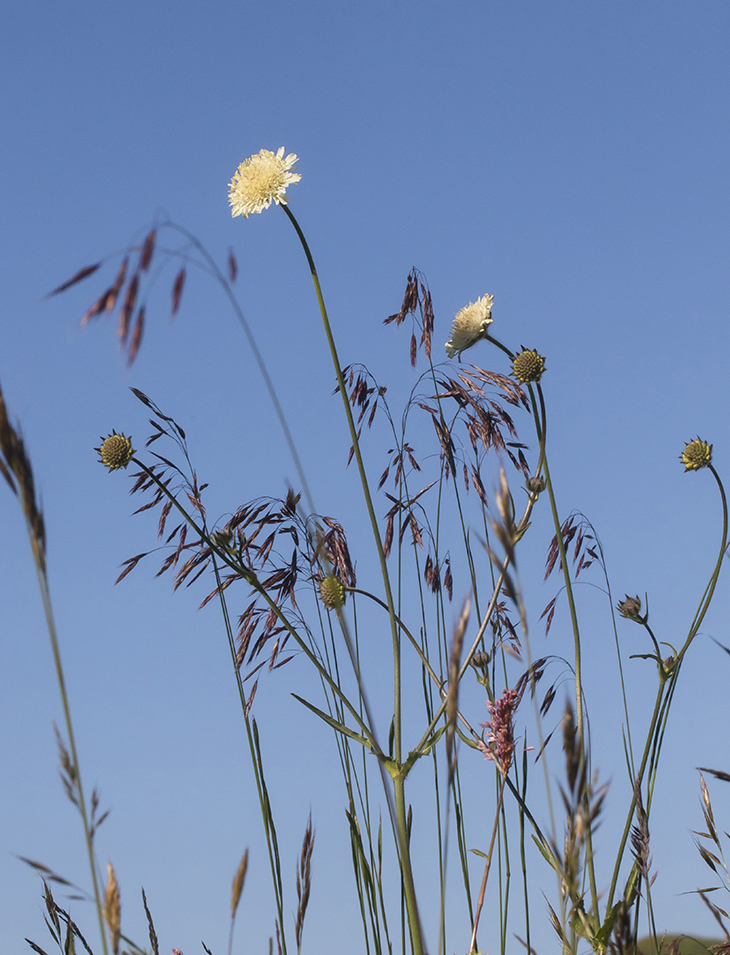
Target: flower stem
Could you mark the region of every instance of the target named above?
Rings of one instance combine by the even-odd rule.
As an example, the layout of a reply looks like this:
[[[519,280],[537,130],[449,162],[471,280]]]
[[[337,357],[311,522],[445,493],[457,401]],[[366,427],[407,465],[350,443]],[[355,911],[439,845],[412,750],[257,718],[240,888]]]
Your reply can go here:
[[[385,555],[359,443],[358,434],[346,388],[315,264],[306,239],[295,217],[287,205],[280,205],[292,224],[302,245],[310,270],[329,348],[345,412],[364,497],[377,549],[390,620],[394,665],[394,756],[398,764],[402,763],[401,672],[401,646],[396,614]],[[397,774],[394,778],[396,825],[398,835],[400,864],[403,876],[408,916],[414,955],[423,955],[423,942],[414,884],[407,834],[406,807],[404,790],[405,778]]]
[[[469,955],[476,953],[476,939],[479,921],[484,901],[488,877],[490,869],[495,840],[497,832],[505,787],[506,776],[502,774],[497,806],[495,815],[495,819],[488,852],[475,915],[473,929],[469,949]]]
[[[579,774],[586,768],[587,756],[584,720],[582,678],[582,662],[580,632],[572,584],[553,485],[549,469],[546,448],[547,419],[544,399],[541,387],[537,382],[536,386],[539,402],[539,414],[532,387],[530,384],[531,404],[537,434],[542,450],[541,461],[545,477],[568,603],[574,640],[574,672],[576,707],[576,724],[579,753]],[[585,862],[588,872],[593,912],[598,916],[598,895],[593,858],[592,839],[592,827],[589,822],[586,828],[586,857]],[[585,805],[586,818],[590,819],[590,807]],[[582,795],[587,803],[587,788]]]

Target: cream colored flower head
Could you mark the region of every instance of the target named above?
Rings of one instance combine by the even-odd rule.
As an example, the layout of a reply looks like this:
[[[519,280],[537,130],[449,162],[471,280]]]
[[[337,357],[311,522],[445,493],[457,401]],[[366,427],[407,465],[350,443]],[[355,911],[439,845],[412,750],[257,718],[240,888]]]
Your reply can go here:
[[[455,316],[450,339],[445,346],[448,357],[452,358],[473,345],[481,338],[487,334],[488,326],[492,323],[491,310],[494,295],[485,295],[461,309]]]
[[[284,157],[284,146],[275,153],[264,149],[240,164],[229,185],[229,199],[232,217],[242,215],[247,218],[254,213],[259,213],[268,208],[272,202],[285,205],[288,201],[285,194],[288,186],[299,181],[302,176],[292,171],[299,158],[293,152]]]

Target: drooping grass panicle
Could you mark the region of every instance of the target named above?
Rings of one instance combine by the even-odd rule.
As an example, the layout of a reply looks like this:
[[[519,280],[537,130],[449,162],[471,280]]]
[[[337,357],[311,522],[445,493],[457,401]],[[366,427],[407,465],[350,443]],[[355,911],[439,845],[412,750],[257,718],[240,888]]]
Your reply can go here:
[[[431,355],[431,342],[435,320],[431,295],[425,276],[417,268],[412,268],[408,276],[403,301],[399,311],[384,320],[386,325],[394,322],[396,326],[401,325],[410,314],[413,324],[413,329],[410,342],[410,363],[413,368],[416,364],[417,352],[419,345],[423,347],[427,360]],[[420,344],[417,340],[416,331],[420,327],[421,333]]]
[[[110,861],[107,865],[107,881],[104,896],[104,916],[111,940],[113,955],[118,955],[121,936],[121,902],[120,891],[115,872]]]
[[[0,472],[12,491],[18,498],[25,518],[34,558],[41,574],[45,574],[46,546],[46,536],[44,519],[36,490],[33,471],[19,427],[11,425],[3,394],[0,388]]]
[[[301,952],[303,929],[311,892],[312,874],[312,857],[315,839],[314,831],[310,814],[306,827],[296,873],[297,908],[295,928],[295,935],[297,947],[297,953]]]

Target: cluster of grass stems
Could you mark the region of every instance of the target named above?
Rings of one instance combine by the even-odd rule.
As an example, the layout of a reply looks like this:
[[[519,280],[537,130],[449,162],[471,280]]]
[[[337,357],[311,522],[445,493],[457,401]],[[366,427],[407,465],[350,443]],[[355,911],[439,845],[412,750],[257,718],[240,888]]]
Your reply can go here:
[[[549,466],[546,404],[540,379],[524,383],[475,365],[433,363],[430,347],[434,318],[427,282],[415,269],[409,275],[403,304],[387,323],[412,323],[411,365],[420,351],[427,362],[399,423],[388,405],[386,392],[364,368],[341,365],[312,254],[290,207],[281,205],[301,242],[311,274],[350,439],[349,459],[358,475],[375,557],[373,577],[365,587],[357,580],[343,520],[319,513],[271,377],[233,292],[237,264],[231,255],[225,275],[196,238],[172,222],[161,223],[124,257],[115,279],[84,315],[84,322],[117,310],[121,338],[133,362],[141,343],[146,313],[143,291],[153,257],[176,265],[171,310],[177,312],[190,266],[209,272],[224,289],[247,338],[295,462],[300,488],[279,499],[256,500],[237,507],[222,525],[210,525],[184,429],[142,392],[132,389],[151,414],[152,433],[146,445],[168,442],[167,455],[129,450],[135,492],[146,499],[139,510],[159,510],[158,532],[168,550],[162,569],[175,575],[175,589],[208,574],[212,587],[202,603],[217,601],[228,645],[263,823],[274,902],[270,951],[300,953],[311,888],[315,830],[309,819],[296,869],[297,906],[293,929],[287,918],[283,868],[255,713],[258,670],[283,666],[295,653],[306,658],[321,683],[320,700],[298,698],[311,715],[332,727],[341,779],[364,953],[478,953],[480,927],[487,920],[501,950],[533,950],[528,854],[531,841],[556,876],[557,891],[549,910],[559,949],[571,954],[587,943],[594,952],[635,953],[643,917],[657,950],[662,938],[654,919],[649,848],[649,823],[659,762],[674,695],[684,661],[709,608],[728,546],[728,514],[723,484],[710,462],[707,466],[719,489],[721,530],[717,557],[683,643],[664,657],[642,601],[627,598],[615,608],[599,540],[584,517],[560,514]],[[615,634],[621,616],[645,629],[657,677],[654,707],[647,727],[632,727],[625,693],[623,743],[631,792],[612,867],[598,875],[593,841],[606,790],[596,779],[582,681],[583,640],[575,592],[576,577],[593,563],[600,571]],[[82,779],[47,578],[45,530],[28,453],[0,395],[0,471],[21,505],[30,538],[62,701],[64,734],[57,734],[63,784],[81,817],[102,952],[159,952],[158,939],[144,893],[150,949],[143,949],[123,933],[116,872],[100,873],[93,843],[103,815],[96,792],[87,798]],[[533,659],[516,559],[521,548],[545,546],[531,537],[531,518],[538,501],[549,508],[554,534],[545,572],[559,579],[558,593],[544,611],[548,630],[559,602],[567,606],[574,651],[553,683],[545,679],[555,659]],[[561,713],[550,717],[563,746],[564,780],[557,789],[563,817],[549,797],[548,820],[538,818],[528,786],[529,768],[546,760],[553,733],[542,731],[567,669],[574,687]],[[425,835],[412,800],[431,778],[437,861],[428,890],[440,898],[438,918],[425,925],[412,849]],[[392,708],[385,714],[372,712],[363,629],[390,636]],[[44,878],[48,930],[62,951],[93,951],[73,918],[53,897],[51,886],[69,884],[47,866],[32,862]],[[470,819],[463,762],[477,760],[494,774],[493,798],[482,784],[494,816]],[[387,428],[392,451],[376,490],[363,460],[363,431],[377,420]],[[728,878],[707,788],[702,778],[706,830],[698,834],[698,847],[708,866]],[[416,414],[430,422],[438,453],[427,458],[434,474],[426,476],[408,437]],[[250,862],[246,850],[233,882],[229,947]],[[447,924],[447,871],[453,871],[448,891],[463,895],[461,922]],[[484,337],[498,363],[515,359],[515,352],[490,335]],[[471,596],[461,609],[450,607],[455,573]],[[489,704],[490,721],[474,726],[474,690]],[[163,228],[186,243],[183,249],[162,249],[158,234]],[[82,270],[54,292],[63,291],[95,273],[102,263]],[[508,909],[521,908],[521,932],[508,935]],[[699,892],[723,928],[724,911],[708,897],[709,889]],[[390,504],[383,524],[374,497],[379,491]],[[498,880],[497,901],[486,907],[489,878]],[[512,901],[511,879],[521,882],[522,903]],[[432,767],[413,781],[414,768],[425,760]],[[378,662],[377,686],[387,678],[381,653]],[[121,580],[146,553],[126,561]],[[622,653],[616,636],[617,662],[623,688]],[[526,746],[528,719],[536,748]],[[497,488],[490,500],[485,487],[492,478]],[[540,786],[553,786],[546,769]],[[513,414],[524,420],[519,437]]]

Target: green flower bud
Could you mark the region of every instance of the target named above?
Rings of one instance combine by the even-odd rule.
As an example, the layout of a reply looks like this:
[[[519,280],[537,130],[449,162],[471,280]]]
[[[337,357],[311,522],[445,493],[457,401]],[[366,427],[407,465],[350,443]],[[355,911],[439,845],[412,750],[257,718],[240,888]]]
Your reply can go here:
[[[325,607],[329,610],[333,609],[337,610],[341,609],[345,601],[345,592],[342,585],[335,575],[330,574],[320,582],[320,596]]]

